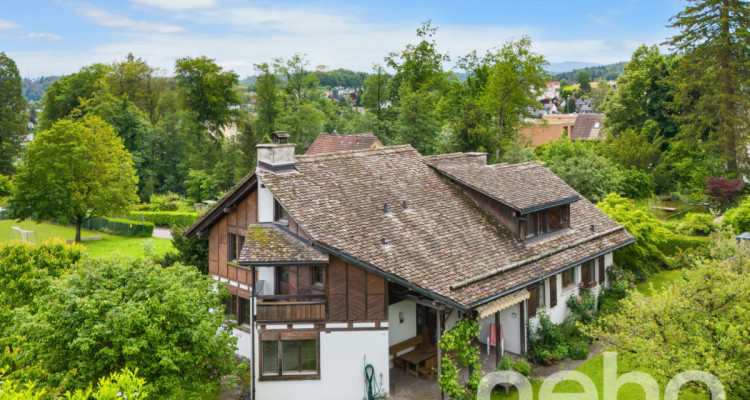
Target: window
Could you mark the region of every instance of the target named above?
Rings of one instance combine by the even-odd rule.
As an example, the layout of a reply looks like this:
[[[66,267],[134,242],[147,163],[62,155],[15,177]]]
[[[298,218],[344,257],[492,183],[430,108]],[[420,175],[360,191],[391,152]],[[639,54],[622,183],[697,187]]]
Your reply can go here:
[[[234,262],[238,260],[241,249],[244,244],[245,238],[244,236],[237,235],[232,233],[228,233],[227,246],[228,251],[227,258],[229,262]]]
[[[557,304],[557,275],[552,275],[549,280],[550,284],[550,307],[555,307]]]
[[[236,320],[237,316],[237,295],[231,295],[221,300],[225,307],[225,315],[228,317]]]
[[[529,309],[528,314],[530,318],[536,316],[538,309],[545,307],[545,300],[544,281],[541,281],[536,284],[529,287],[530,295],[528,302],[528,307]]]
[[[287,222],[287,213],[286,211],[281,205],[278,201],[274,200],[274,221],[277,222]]]
[[[238,325],[251,325],[251,312],[250,301],[251,300],[239,297],[239,312]]]
[[[324,274],[323,267],[321,266],[313,266],[311,270],[311,281],[312,285],[316,285],[321,286],[324,284]]]
[[[316,339],[307,339],[305,340],[264,340],[262,348],[262,370],[263,376],[302,376],[317,375],[318,371],[318,344]]]
[[[528,214],[527,221],[528,225],[527,231],[526,238],[530,238],[542,235],[548,233],[548,227],[547,214],[546,210],[540,211]]]
[[[593,266],[593,261],[589,261],[581,264],[581,283],[587,285],[592,282],[596,282],[595,275],[595,270]]]
[[[276,293],[280,295],[286,295],[290,294],[289,275],[289,267],[276,267]]]
[[[571,268],[564,271],[563,271],[562,275],[562,279],[563,287],[567,287],[574,284],[575,282],[575,268]]]

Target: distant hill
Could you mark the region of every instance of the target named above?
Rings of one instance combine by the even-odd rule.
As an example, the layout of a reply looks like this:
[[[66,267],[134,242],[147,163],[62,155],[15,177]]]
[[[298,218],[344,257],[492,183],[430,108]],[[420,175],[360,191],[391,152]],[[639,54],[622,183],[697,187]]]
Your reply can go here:
[[[607,65],[591,66],[583,68],[579,68],[555,74],[555,78],[558,80],[564,79],[568,81],[575,81],[576,72],[583,70],[588,72],[592,80],[596,80],[603,78],[608,81],[617,79],[618,76],[623,72],[626,61]]]
[[[549,64],[547,70],[550,74],[554,74],[579,69],[596,66],[601,64],[589,62],[565,61],[567,62],[554,62]]]
[[[22,79],[22,94],[27,101],[37,101],[41,100],[45,93],[47,86],[61,78],[58,76],[52,76],[44,77],[45,76],[33,79],[25,78]]]

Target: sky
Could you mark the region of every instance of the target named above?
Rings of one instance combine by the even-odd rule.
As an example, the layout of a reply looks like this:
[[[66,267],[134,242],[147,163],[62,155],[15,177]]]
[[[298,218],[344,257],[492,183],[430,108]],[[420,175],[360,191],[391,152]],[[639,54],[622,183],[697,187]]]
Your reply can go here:
[[[686,6],[686,2],[675,0],[647,0],[515,1],[503,0],[461,1],[385,0],[362,2],[354,1],[144,0],[1,0],[0,5],[0,50],[16,61],[22,76],[29,77],[69,74],[95,62],[109,63],[124,59],[129,52],[172,75],[176,58],[206,56],[243,77],[255,74],[254,65],[305,53],[311,65],[369,71],[390,52],[402,50],[406,44],[416,42],[416,30],[423,21],[431,20],[439,29],[435,38],[439,50],[447,53],[454,59],[445,66],[454,70],[455,59],[475,50],[481,53],[524,35],[532,38],[534,50],[553,63],[572,61],[605,64],[628,60],[637,46],[659,44],[675,32],[667,26],[670,18]]]

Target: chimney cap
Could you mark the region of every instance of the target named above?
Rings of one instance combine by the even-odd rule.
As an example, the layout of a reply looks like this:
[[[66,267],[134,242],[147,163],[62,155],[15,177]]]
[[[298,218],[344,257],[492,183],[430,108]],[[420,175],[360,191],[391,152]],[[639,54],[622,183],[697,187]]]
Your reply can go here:
[[[285,144],[290,136],[289,132],[283,131],[276,131],[272,133],[272,139],[273,143],[276,143]]]

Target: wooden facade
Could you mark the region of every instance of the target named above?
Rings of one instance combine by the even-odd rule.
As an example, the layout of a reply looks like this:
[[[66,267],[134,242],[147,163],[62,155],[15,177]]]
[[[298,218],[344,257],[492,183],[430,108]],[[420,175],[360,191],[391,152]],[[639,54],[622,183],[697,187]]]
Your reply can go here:
[[[247,229],[249,225],[258,221],[257,212],[257,191],[252,191],[250,194],[225,210],[224,216],[211,226],[209,233],[209,274],[247,285],[251,285],[252,277],[250,271],[229,264],[229,243],[230,234],[234,235],[235,240],[247,236]],[[234,286],[228,286],[229,292],[249,299],[249,292]]]
[[[367,271],[358,266],[346,262],[331,255],[328,270],[327,296],[329,305],[329,321],[336,322],[361,321],[387,321],[387,283],[383,277]]]

